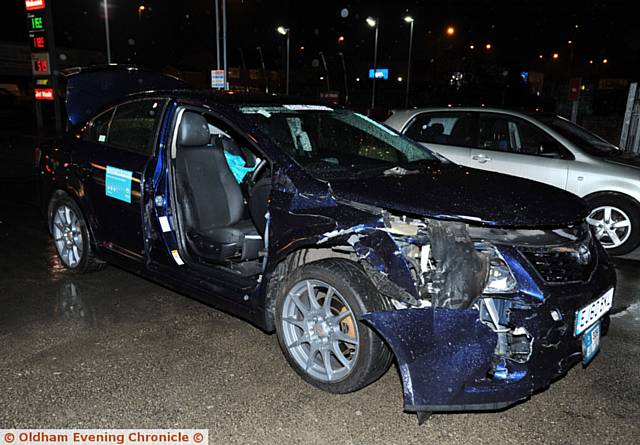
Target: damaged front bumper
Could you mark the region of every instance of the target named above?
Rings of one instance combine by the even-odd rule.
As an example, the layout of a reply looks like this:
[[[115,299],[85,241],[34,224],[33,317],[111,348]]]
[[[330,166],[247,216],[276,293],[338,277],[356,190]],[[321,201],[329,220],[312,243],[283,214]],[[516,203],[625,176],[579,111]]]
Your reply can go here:
[[[520,333],[525,340],[509,346],[519,350],[510,356],[499,355],[499,334],[481,319],[481,310],[476,306],[465,309],[455,309],[440,307],[415,308],[367,313],[362,318],[374,328],[386,341],[395,354],[403,382],[405,410],[413,412],[492,410],[503,408],[529,397],[535,392],[548,386],[582,359],[581,338],[574,336],[575,312],[586,304],[597,299],[615,285],[615,272],[603,257],[594,268],[591,278],[586,283],[554,285],[540,285],[534,294],[524,285],[516,293],[500,296],[500,300],[509,302],[506,312],[512,333]],[[608,328],[610,315],[606,314],[601,320],[603,334]],[[523,285],[525,270],[518,274],[519,282]]]

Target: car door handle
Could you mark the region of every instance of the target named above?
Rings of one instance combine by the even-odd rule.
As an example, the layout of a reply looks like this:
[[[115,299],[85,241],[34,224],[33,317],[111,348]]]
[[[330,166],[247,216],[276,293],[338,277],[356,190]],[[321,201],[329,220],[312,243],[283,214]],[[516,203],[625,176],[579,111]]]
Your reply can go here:
[[[479,162],[480,163],[485,163],[492,160],[491,159],[491,158],[485,155],[481,154],[480,155],[476,155],[472,156],[472,159]]]

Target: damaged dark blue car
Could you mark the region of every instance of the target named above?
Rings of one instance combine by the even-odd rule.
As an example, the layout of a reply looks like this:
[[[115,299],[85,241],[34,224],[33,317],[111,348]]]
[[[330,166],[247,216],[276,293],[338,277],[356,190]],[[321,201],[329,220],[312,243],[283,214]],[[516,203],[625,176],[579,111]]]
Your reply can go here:
[[[363,115],[286,97],[253,97],[186,90],[180,80],[128,67],[76,70],[67,77],[68,132],[64,137],[41,149],[42,196],[54,242],[62,263],[71,271],[81,273],[102,268],[108,261],[252,322],[267,332],[275,332],[287,361],[304,380],[329,392],[353,392],[377,380],[396,359],[403,383],[405,409],[424,419],[430,412],[499,409],[527,398],[582,361],[586,364],[598,353],[601,335],[607,333],[616,280],[615,271],[585,222],[586,208],[579,198],[558,189],[521,179],[457,166]]]

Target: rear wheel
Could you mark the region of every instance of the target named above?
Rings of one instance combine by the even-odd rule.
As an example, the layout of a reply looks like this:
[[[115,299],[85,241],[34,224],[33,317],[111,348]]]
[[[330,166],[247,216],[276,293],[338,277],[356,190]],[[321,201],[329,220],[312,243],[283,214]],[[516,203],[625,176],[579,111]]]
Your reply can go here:
[[[593,228],[597,238],[606,250],[612,255],[624,255],[635,249],[640,243],[640,209],[637,204],[626,198],[613,194],[603,194],[587,199],[590,209],[590,214],[586,220]]]
[[[279,343],[288,362],[301,377],[310,384],[333,393],[345,393],[358,390],[378,379],[388,368],[392,359],[392,354],[380,338],[367,326],[358,321],[362,314],[370,311],[387,309],[386,304],[358,265],[350,261],[339,259],[330,259],[307,264],[296,270],[287,281],[276,301],[276,327]]]
[[[49,226],[57,253],[61,261],[68,270],[78,273],[84,273],[99,270],[104,267],[104,263],[96,259],[92,250],[88,229],[82,213],[74,201],[65,194],[57,194],[51,201],[49,207]]]

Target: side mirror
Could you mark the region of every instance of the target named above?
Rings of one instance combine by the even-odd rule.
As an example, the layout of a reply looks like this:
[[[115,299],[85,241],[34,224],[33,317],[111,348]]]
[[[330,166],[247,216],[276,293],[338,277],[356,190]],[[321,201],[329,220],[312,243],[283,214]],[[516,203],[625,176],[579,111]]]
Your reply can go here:
[[[540,144],[539,153],[540,156],[554,158],[562,158],[563,156],[562,150],[561,150],[559,145],[555,142],[549,141]]]

